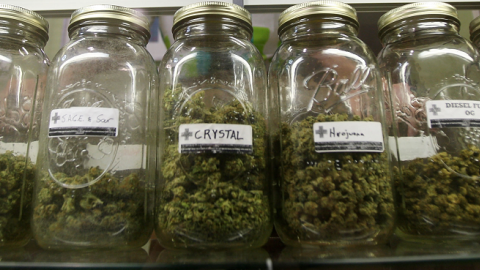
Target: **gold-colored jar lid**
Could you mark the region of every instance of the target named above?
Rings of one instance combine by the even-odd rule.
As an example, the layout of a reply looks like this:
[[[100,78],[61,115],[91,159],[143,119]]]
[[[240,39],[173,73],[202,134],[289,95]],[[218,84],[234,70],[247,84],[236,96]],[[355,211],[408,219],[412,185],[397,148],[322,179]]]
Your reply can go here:
[[[286,23],[295,19],[311,15],[331,15],[345,17],[351,19],[356,24],[358,29],[359,23],[357,17],[356,10],[349,5],[341,2],[329,0],[322,0],[320,1],[308,2],[292,6],[281,13],[279,17],[279,29]]]
[[[105,19],[113,19],[125,21],[139,26],[144,29],[149,33],[150,20],[146,16],[139,12],[129,8],[119,6],[104,4],[99,5],[94,5],[85,7],[78,9],[72,13],[69,26],[69,31],[72,25],[78,22],[86,20]]]
[[[22,22],[32,26],[38,28],[48,37],[49,24],[45,18],[35,12],[19,7],[7,4],[0,4],[0,19],[4,18],[5,19],[10,19]]]
[[[381,34],[388,26],[400,21],[413,17],[433,15],[438,15],[447,16],[452,18],[459,22],[456,8],[447,3],[439,2],[419,2],[405,5],[391,10],[381,16],[378,22],[378,29]]]
[[[185,19],[198,16],[207,15],[218,15],[231,17],[239,19],[251,25],[252,21],[251,15],[249,11],[237,5],[229,3],[224,2],[210,1],[205,2],[201,2],[185,6],[181,8],[174,14],[173,23],[174,26],[179,22]]]
[[[480,34],[480,16],[471,21],[471,22],[469,26],[470,34],[470,39],[473,41],[474,36],[478,36],[476,35]]]

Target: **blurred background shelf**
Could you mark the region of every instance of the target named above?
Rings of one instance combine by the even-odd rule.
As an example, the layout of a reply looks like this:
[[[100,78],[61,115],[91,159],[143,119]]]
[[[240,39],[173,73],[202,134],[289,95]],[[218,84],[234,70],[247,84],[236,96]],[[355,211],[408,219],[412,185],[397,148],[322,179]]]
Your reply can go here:
[[[151,15],[171,14],[180,7],[193,3],[198,2],[197,0],[181,0],[171,1],[139,0],[135,1],[121,0],[106,0],[102,1],[94,0],[72,1],[52,0],[45,0],[41,1],[35,0],[23,0],[9,1],[1,0],[0,3],[8,3],[12,4],[36,11],[45,16],[69,16],[73,10],[77,9],[84,6],[102,3],[103,4],[113,4],[143,10],[144,13]],[[246,8],[253,12],[280,12],[289,6],[304,2],[303,0],[227,0],[223,2],[243,3]],[[352,5],[360,11],[383,12],[395,7],[413,1],[405,0],[386,1],[378,0],[345,0],[344,2]],[[447,2],[452,4],[461,9],[471,9],[480,8],[480,2],[475,0],[451,0]]]

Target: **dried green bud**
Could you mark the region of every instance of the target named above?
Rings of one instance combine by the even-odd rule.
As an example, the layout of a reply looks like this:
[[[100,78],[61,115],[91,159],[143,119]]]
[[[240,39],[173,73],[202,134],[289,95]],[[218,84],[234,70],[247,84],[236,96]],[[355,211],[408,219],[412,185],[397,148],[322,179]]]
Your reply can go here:
[[[31,202],[33,186],[34,167],[28,159],[21,155],[15,156],[12,151],[8,151],[0,155],[0,246],[17,246],[27,241],[30,234],[30,228]]]
[[[248,104],[235,100],[226,104],[206,105],[203,92],[190,96],[179,111],[175,111],[181,97],[182,89],[167,90],[165,94],[164,107],[165,116],[164,123],[165,137],[161,169],[162,184],[157,195],[157,230],[163,235],[185,245],[232,242],[237,243],[249,243],[258,239],[271,225],[269,201],[264,189],[266,185],[265,164],[265,119]],[[188,123],[244,124],[252,126],[253,134],[253,154],[206,153],[180,154],[178,150],[179,125]]]
[[[45,239],[50,242],[55,239],[61,239],[61,241],[82,242],[95,242],[95,245],[109,245],[113,241],[118,241],[122,243],[140,240],[149,227],[145,218],[145,183],[136,173],[129,174],[122,178],[118,178],[109,173],[105,173],[98,181],[88,187],[73,189],[62,187],[45,172],[38,183],[33,219],[38,241]],[[63,173],[54,174],[55,179],[62,183],[71,185],[85,183],[100,176],[102,172],[99,167],[91,167],[86,175],[75,175],[70,177]]]
[[[442,152],[426,159],[416,159],[407,163],[402,168],[403,182],[398,168],[394,168],[396,177],[395,181],[396,189],[399,199],[399,228],[406,233],[416,235],[453,235],[462,230],[466,232],[476,232],[480,222],[480,189],[477,184],[480,176],[480,149],[475,146],[470,146],[460,151],[457,156]]]
[[[362,152],[340,153],[319,153],[315,152],[313,124],[317,122],[344,121],[360,121],[359,117],[355,116],[351,118],[346,114],[325,115],[321,114],[316,117],[311,116],[292,124],[283,123],[281,140],[282,152],[282,178],[281,187],[283,195],[283,201],[280,212],[281,220],[285,225],[283,232],[289,235],[290,239],[300,239],[304,241],[348,241],[361,238],[372,239],[381,234],[388,234],[393,230],[394,214],[393,197],[387,157],[385,153],[368,153]],[[373,121],[368,118],[361,121]]]

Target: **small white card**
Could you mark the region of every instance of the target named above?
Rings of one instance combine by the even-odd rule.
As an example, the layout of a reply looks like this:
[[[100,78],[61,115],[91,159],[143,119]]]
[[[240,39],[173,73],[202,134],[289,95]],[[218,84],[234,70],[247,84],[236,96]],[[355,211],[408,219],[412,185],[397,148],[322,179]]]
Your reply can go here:
[[[417,158],[427,158],[437,154],[436,145],[436,139],[428,136],[414,137],[399,137],[397,141],[392,135],[389,138],[389,144],[391,153],[397,155],[397,142],[399,147],[398,152],[400,161],[408,161],[413,160]]]
[[[480,127],[480,101],[462,100],[430,100],[425,103],[428,126],[430,128],[440,128],[463,127]]]
[[[251,154],[253,151],[253,143],[252,128],[250,125],[228,124],[182,124],[179,128],[179,153],[203,153],[207,152],[216,153],[240,153]]]
[[[110,136],[114,137],[118,136],[119,116],[119,110],[114,108],[84,107],[70,107],[72,108],[60,109],[55,109],[50,113],[49,130],[49,137],[72,136]]]
[[[383,135],[381,123],[368,121],[341,121],[339,122],[321,122],[313,124],[313,131],[315,146],[315,151],[318,153],[333,152],[383,152],[384,148]]]

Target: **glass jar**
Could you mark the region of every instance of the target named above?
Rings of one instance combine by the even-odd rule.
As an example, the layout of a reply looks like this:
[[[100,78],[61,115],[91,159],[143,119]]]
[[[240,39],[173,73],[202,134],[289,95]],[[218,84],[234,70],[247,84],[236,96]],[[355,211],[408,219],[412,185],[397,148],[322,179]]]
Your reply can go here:
[[[269,88],[275,98],[279,115],[273,117],[272,132],[275,138],[274,153],[282,173],[277,175],[279,190],[279,200],[276,204],[275,227],[283,242],[294,246],[323,245],[344,246],[381,243],[387,240],[394,228],[394,208],[388,147],[385,139],[383,102],[379,72],[374,55],[357,36],[359,25],[355,10],[350,6],[339,2],[326,0],[299,4],[284,11],[279,18],[279,34],[282,44],[273,57],[269,72]]]
[[[39,131],[42,106],[49,61],[44,51],[44,47],[48,39],[48,22],[41,16],[34,12],[18,7],[4,4],[0,4],[0,83],[1,87],[0,94],[0,248],[8,248],[24,246],[31,238],[30,228],[31,206],[34,181],[34,171],[38,148]]]
[[[458,32],[460,25],[455,8],[448,4],[437,2],[427,2],[409,4],[390,11],[383,15],[378,22],[380,38],[384,46],[378,58],[388,101],[387,114],[390,120],[389,135],[395,138],[392,145],[396,154],[394,171],[398,216],[398,235],[406,239],[414,240],[443,239],[467,239],[478,238],[480,231],[480,189],[478,179],[480,175],[479,148],[480,127],[479,54],[470,42],[460,36]]]
[[[480,25],[480,16],[471,21],[471,22],[469,26],[470,34],[470,39],[476,47],[477,49],[480,48]]]
[[[208,249],[258,247],[266,243],[273,227],[272,223],[267,176],[267,142],[266,119],[267,115],[266,86],[266,69],[261,55],[250,41],[252,35],[251,14],[239,6],[222,2],[201,2],[181,8],[174,15],[173,33],[175,41],[165,55],[159,67],[161,102],[159,146],[159,158],[156,209],[156,234],[161,244],[168,248],[185,248]]]
[[[108,5],[96,5],[79,9],[72,14],[68,30],[71,41],[56,54],[48,75],[36,178],[34,198],[33,231],[38,244],[46,249],[93,248],[115,248],[138,247],[146,243],[153,230],[153,180],[155,173],[155,137],[158,75],[154,61],[145,48],[150,36],[148,18],[132,9]]]

